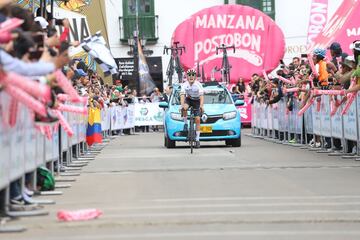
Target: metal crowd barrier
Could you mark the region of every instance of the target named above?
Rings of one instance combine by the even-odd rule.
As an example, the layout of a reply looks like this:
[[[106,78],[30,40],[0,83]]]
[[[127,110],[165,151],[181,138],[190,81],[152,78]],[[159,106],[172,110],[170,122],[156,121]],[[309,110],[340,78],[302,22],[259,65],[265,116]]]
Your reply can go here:
[[[288,111],[286,105],[287,98],[281,99],[278,103],[268,106],[266,104],[255,101],[252,106],[252,131],[251,136],[262,138],[280,143],[307,148],[321,152],[326,152],[330,155],[341,155],[345,158],[359,158],[360,120],[360,93],[358,93],[356,99],[352,104],[346,114],[342,115],[341,113],[345,104],[339,107],[334,116],[331,116],[331,97],[327,95],[322,95],[320,111],[318,112],[316,99],[314,103],[302,116],[298,116],[299,108],[300,103],[296,100],[292,111]],[[321,141],[321,148],[309,147],[308,144],[317,135]],[[335,141],[340,142],[341,150],[336,147]],[[337,96],[338,100],[343,99],[339,96]],[[351,149],[349,146],[353,146]]]
[[[87,161],[95,159],[93,154],[100,150],[99,146],[89,148],[86,143],[86,131],[88,120],[87,116],[73,113],[63,113],[75,134],[70,138],[61,126],[58,130],[54,130],[51,139],[46,138],[35,126],[33,122],[29,120],[33,113],[19,102],[18,106],[15,126],[8,126],[10,98],[6,93],[1,92],[0,97],[0,197],[0,221],[2,216],[15,217],[44,215],[49,213],[42,209],[27,209],[25,205],[21,211],[17,209],[11,209],[10,198],[10,183],[17,181],[21,181],[21,189],[25,188],[25,179],[31,179],[30,183],[33,189],[37,187],[36,179],[38,167],[45,166],[53,172],[56,178],[56,190],[47,192],[35,191],[36,195],[57,195],[63,193],[57,189],[62,188],[70,187],[70,184],[59,184],[59,182],[71,182],[76,180],[66,177],[79,175],[75,170],[80,170],[80,167],[86,165]],[[25,231],[24,227],[11,227],[6,228],[5,224],[0,224],[0,232],[8,232]],[[35,204],[53,204],[56,202],[51,200],[33,198]]]

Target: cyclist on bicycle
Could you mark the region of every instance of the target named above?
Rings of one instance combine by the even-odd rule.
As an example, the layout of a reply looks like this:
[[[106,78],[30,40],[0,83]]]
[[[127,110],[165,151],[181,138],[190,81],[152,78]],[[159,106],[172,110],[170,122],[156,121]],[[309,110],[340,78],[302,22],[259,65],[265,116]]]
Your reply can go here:
[[[187,116],[187,111],[191,105],[192,106],[195,119],[196,127],[196,143],[195,147],[198,148],[200,147],[200,117],[203,111],[204,97],[204,90],[200,82],[196,81],[196,71],[189,69],[187,72],[187,81],[182,84],[180,93],[180,97],[182,109],[182,115],[184,119],[184,132],[188,131]]]

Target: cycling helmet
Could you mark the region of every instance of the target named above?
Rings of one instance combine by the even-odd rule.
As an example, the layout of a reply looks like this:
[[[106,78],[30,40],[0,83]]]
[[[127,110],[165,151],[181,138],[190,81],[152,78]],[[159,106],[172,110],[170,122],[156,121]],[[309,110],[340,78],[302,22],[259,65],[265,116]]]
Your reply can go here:
[[[322,57],[326,57],[326,50],[324,49],[318,48],[314,50],[313,53],[314,55]]]
[[[187,70],[187,75],[197,76],[196,75],[196,71],[192,69],[188,69],[190,70]]]

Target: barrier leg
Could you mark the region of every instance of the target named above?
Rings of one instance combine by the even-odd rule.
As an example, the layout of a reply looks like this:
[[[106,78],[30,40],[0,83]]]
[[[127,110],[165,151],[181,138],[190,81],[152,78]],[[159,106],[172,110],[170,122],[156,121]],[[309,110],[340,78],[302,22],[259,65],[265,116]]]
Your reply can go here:
[[[5,191],[5,214],[10,217],[21,217],[40,216],[47,215],[50,213],[48,212],[43,210],[39,208],[40,207],[36,204],[28,205],[11,205],[10,202],[10,187],[7,187]]]
[[[11,219],[7,217],[5,217],[6,211],[6,189],[4,189],[0,191],[0,233],[11,233],[22,232],[26,231],[26,228],[22,226],[7,226],[7,224]]]

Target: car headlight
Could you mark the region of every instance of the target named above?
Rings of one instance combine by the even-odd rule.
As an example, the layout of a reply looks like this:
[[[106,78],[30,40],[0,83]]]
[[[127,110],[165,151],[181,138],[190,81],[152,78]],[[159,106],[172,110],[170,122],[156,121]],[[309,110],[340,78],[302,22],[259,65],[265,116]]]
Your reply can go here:
[[[183,119],[180,113],[172,113],[170,114],[171,118],[172,119],[178,121],[183,121]]]
[[[233,112],[228,112],[223,114],[223,119],[225,120],[229,120],[235,118],[237,113],[236,111],[231,111]]]

